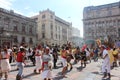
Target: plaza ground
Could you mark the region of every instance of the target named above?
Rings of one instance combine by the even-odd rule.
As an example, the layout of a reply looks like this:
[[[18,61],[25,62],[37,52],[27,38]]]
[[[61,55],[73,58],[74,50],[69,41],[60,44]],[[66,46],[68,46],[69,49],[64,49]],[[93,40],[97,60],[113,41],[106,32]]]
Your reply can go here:
[[[68,72],[70,71],[68,71],[66,76],[68,77],[62,77],[60,74],[62,70],[62,68],[60,64],[56,66],[58,66],[58,68],[56,69],[51,70],[53,71],[53,80],[102,80],[102,76],[103,76],[101,73],[101,68],[102,60],[100,60],[97,62],[92,61],[92,62],[87,64],[86,68],[82,68],[80,67],[80,63],[76,64],[73,65],[73,67],[72,71]],[[23,80],[42,80],[41,75],[42,74],[34,74],[33,71],[35,67],[34,65],[33,67],[30,61],[27,61],[27,65],[25,66],[23,74],[24,76]],[[111,80],[120,80],[120,67],[117,67],[111,70],[111,76],[112,74]],[[15,80],[15,78],[17,74],[18,71],[16,69],[16,63],[12,63],[11,65],[12,67],[11,71],[9,73],[9,79],[7,80]],[[57,62],[60,63],[60,60]],[[110,79],[105,79],[108,80]]]

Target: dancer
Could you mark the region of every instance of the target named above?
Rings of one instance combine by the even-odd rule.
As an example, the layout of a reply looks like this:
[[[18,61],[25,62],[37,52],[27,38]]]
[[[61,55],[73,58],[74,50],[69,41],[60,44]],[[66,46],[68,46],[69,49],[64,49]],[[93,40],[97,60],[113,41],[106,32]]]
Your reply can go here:
[[[103,45],[102,44],[101,48],[103,60],[102,69],[103,75],[104,73],[103,79],[110,78],[111,78],[110,71],[111,70],[110,65],[110,59],[108,51],[107,51],[105,46]]]
[[[25,50],[23,46],[22,47],[21,45],[20,50],[17,55],[17,61],[18,73],[16,77],[16,80],[22,80],[22,76],[25,63]]]
[[[1,63],[0,61],[1,65],[0,64],[1,69],[0,78],[2,78],[2,75],[5,74],[5,80],[9,79],[8,78],[8,72],[10,71],[11,67],[9,63],[9,57],[10,57],[9,53],[8,53],[6,48],[4,49],[0,52],[1,60],[0,59]]]
[[[42,71],[43,69],[42,76],[43,80],[52,80],[52,68],[53,64],[52,61],[53,59],[51,54],[50,56],[50,50],[47,46],[47,48],[45,48],[45,51],[42,57],[43,62],[42,63]]]
[[[42,70],[41,71],[42,63],[42,58],[41,57],[43,53],[43,50],[41,49],[43,49],[41,45],[39,45],[36,50],[35,55],[36,66],[34,70],[34,73],[39,73],[40,74]]]

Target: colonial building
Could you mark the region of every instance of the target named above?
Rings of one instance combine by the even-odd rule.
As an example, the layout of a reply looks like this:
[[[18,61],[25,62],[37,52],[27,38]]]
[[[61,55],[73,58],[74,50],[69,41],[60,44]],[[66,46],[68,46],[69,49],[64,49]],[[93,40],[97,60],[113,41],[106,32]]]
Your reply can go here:
[[[80,30],[74,27],[72,27],[72,36],[75,36],[80,37]]]
[[[34,19],[35,19],[38,24],[37,33],[38,31],[38,43],[42,43],[51,45],[54,44],[60,45],[65,44],[66,44],[68,40],[69,42],[72,35],[70,34],[72,34],[71,29],[72,31],[72,24],[62,19],[55,15],[55,13],[48,9],[40,12],[39,13],[39,14],[35,16],[31,17]]]
[[[15,14],[13,10],[9,10],[11,11],[1,8],[0,9],[0,45],[3,46],[11,46],[16,45],[18,46],[22,43],[24,43],[30,46],[32,46],[36,45],[36,31],[37,23],[33,20],[29,18],[16,13]]]
[[[104,39],[105,36],[109,36],[113,38],[112,39],[116,40],[120,39],[120,2],[115,2],[117,3],[105,4],[107,5],[93,6],[89,6],[84,8],[83,14],[84,34],[85,41],[91,43],[98,38]]]
[[[76,47],[77,46],[81,47],[83,44],[83,40],[80,36],[80,30],[74,27],[72,27],[72,35],[71,40],[72,44]]]
[[[71,41],[73,46],[75,47],[80,46],[78,47],[82,47],[82,45],[84,44],[83,37],[82,39],[79,35],[79,37],[77,36],[72,36]]]

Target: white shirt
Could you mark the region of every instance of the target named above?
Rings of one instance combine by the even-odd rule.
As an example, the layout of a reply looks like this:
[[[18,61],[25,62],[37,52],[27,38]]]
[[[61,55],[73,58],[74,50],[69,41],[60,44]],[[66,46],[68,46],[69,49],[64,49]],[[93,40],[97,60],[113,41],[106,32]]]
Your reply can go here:
[[[12,53],[12,50],[10,49],[7,50],[9,55],[13,54]]]
[[[86,49],[85,48],[86,56],[90,56],[90,52]]]
[[[109,60],[108,52],[105,48],[103,51],[103,55],[101,55],[106,58],[103,60]],[[106,53],[108,55],[105,57]]]

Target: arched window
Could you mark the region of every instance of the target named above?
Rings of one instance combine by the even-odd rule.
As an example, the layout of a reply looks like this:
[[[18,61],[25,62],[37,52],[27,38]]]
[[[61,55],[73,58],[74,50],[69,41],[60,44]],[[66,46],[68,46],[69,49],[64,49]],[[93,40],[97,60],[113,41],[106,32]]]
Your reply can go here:
[[[26,42],[25,37],[22,37],[22,43],[25,43]]]
[[[42,30],[44,33],[45,29],[45,24],[42,24]]]
[[[33,42],[32,38],[29,38],[29,43],[32,44],[33,44]]]
[[[25,25],[26,24],[22,24],[22,32],[25,33],[26,32]]]
[[[14,42],[17,43],[18,43],[18,41],[17,36],[14,36]]]

